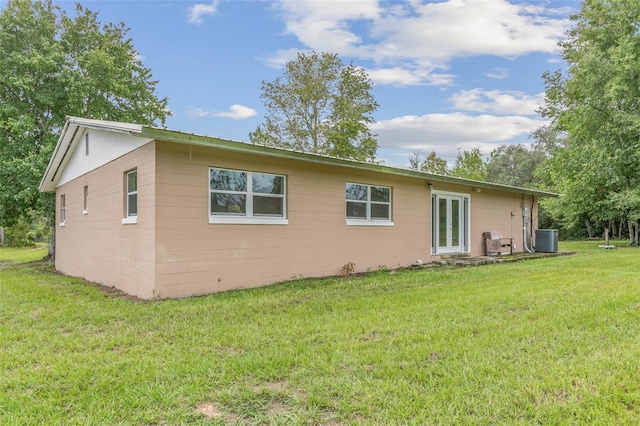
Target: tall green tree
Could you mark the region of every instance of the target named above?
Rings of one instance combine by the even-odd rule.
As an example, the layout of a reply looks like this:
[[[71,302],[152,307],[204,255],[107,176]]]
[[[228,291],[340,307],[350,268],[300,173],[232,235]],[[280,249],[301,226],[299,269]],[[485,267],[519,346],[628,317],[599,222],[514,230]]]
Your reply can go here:
[[[431,153],[421,160],[419,152],[414,152],[410,154],[409,160],[411,169],[441,175],[449,175],[448,165],[447,160],[437,156],[436,151],[431,151]]]
[[[537,182],[535,171],[546,159],[545,153],[534,146],[530,149],[522,145],[502,145],[491,152],[486,166],[487,180],[491,182],[520,187],[525,187],[534,188]]]
[[[475,147],[468,151],[460,151],[458,152],[454,166],[451,171],[451,176],[482,181],[487,181],[487,175],[486,164],[482,156],[479,148]]]
[[[123,24],[102,24],[97,15],[78,4],[75,17],[71,17],[47,0],[9,0],[0,13],[0,225],[11,225],[31,211],[36,210],[46,216],[53,217],[53,196],[39,193],[38,186],[67,115],[74,115],[100,119],[127,121],[148,125],[163,124],[168,114],[167,99],[157,96],[150,69],[145,67],[127,34],[128,30]]]
[[[299,53],[296,59],[286,63],[283,75],[278,77],[273,81],[263,81],[261,87],[261,98],[267,111],[264,120],[250,136],[250,140],[255,143],[287,148],[307,152],[363,161],[374,161],[377,150],[377,142],[367,126],[374,122],[373,115],[378,106],[371,92],[372,84],[364,70],[351,64],[346,67],[336,54],[312,52],[308,54]]]
[[[605,228],[612,218],[620,217],[627,222],[631,243],[637,243],[636,235],[638,226],[637,212],[633,211],[635,193],[640,186],[640,64],[638,57],[640,50],[640,2],[633,0],[584,0],[580,12],[571,17],[575,23],[566,40],[560,43],[562,54],[568,65],[567,72],[556,71],[545,74],[546,102],[541,111],[545,117],[552,118],[555,127],[569,135],[567,145],[559,150],[548,165],[549,172],[558,177],[555,190],[566,194],[565,207],[576,217],[581,216],[592,222],[601,222]]]

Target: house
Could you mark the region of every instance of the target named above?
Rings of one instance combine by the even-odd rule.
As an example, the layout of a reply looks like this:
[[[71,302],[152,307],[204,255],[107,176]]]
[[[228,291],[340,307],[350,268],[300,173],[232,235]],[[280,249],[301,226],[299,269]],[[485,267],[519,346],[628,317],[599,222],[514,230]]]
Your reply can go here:
[[[523,251],[523,208],[527,208],[536,226],[538,198],[555,194],[273,148],[133,124],[68,117],[39,189],[56,193],[56,268],[62,273],[116,288],[142,298],[171,298],[266,285],[296,277],[338,276],[344,266],[353,263],[356,272],[408,266],[420,260],[425,264],[451,253],[483,254],[483,231],[495,231],[513,239],[515,251]]]

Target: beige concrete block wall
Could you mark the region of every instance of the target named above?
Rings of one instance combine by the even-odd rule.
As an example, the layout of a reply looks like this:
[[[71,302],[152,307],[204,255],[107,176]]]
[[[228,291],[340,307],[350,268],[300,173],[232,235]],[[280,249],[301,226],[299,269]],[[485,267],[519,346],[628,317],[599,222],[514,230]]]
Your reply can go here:
[[[155,248],[154,244],[155,210],[155,164],[154,143],[152,142],[126,155],[57,188],[56,193],[56,268],[62,273],[117,288],[133,295],[145,298],[153,297],[155,265]],[[138,224],[122,225],[124,212],[124,172],[136,168],[138,172]],[[66,200],[66,220],[64,226],[60,226],[60,198],[63,193]],[[84,186],[88,186],[88,212],[84,215]]]
[[[492,231],[498,231],[505,238],[513,238],[513,242],[516,246],[514,252],[523,252],[522,235],[522,219],[519,199],[521,195],[490,190],[483,189],[480,193],[472,195],[472,231],[474,239],[471,245],[471,256],[479,256],[484,254],[484,241],[482,236],[483,232]],[[504,248],[505,252],[510,250],[508,248]]]
[[[473,192],[473,186],[468,186],[433,182],[433,190],[463,194],[468,195],[470,199],[471,216],[470,225],[470,256],[484,256],[484,247],[483,232],[492,231],[499,231],[504,238],[513,238],[513,242],[516,246],[513,252],[524,252],[522,233],[522,206],[523,200],[528,209],[531,210],[531,196],[481,188],[479,192]],[[535,228],[537,228],[537,201],[536,199],[533,215]]]
[[[358,273],[383,266],[390,268],[407,266],[419,258],[426,262],[430,257],[430,224],[429,220],[430,198],[424,180],[407,178],[246,154],[227,152],[211,148],[157,142],[156,211],[156,297],[172,297],[206,293],[237,288],[255,287],[301,276],[310,277],[338,275],[345,264],[353,262]],[[287,175],[287,209],[288,225],[208,224],[208,185],[209,166]],[[345,222],[345,182],[392,186],[394,226],[347,226]]]
[[[420,259],[425,263],[431,261],[431,192],[424,179],[412,178],[226,151],[213,148],[157,141],[148,144],[57,189],[57,224],[60,220],[60,195],[65,194],[67,219],[63,227],[57,226],[57,269],[64,273],[117,288],[142,298],[187,296],[239,288],[257,287],[301,276],[312,277],[339,275],[344,265],[353,261],[356,272],[406,266]],[[208,224],[209,167],[217,167],[287,175],[287,225]],[[505,237],[513,236],[518,251],[522,251],[522,202],[530,209],[531,196],[484,189],[476,194],[471,186],[434,183],[433,190],[470,195],[471,208],[471,255],[483,255],[482,231],[498,230]],[[387,186],[392,188],[392,217],[395,226],[348,226],[345,222],[345,182]],[[138,169],[138,224],[123,225],[124,203],[124,173],[134,168]],[[84,185],[89,186],[89,206],[87,214],[83,214]],[[532,216],[537,219],[537,202]]]

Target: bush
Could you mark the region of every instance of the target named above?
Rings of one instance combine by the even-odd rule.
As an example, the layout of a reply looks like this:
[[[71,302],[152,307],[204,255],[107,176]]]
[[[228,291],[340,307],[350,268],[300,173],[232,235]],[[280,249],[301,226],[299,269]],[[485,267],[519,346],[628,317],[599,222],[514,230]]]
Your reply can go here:
[[[33,247],[38,242],[47,240],[50,236],[50,227],[46,218],[43,218],[31,213],[25,217],[21,217],[13,226],[4,228],[4,244],[9,247]]]

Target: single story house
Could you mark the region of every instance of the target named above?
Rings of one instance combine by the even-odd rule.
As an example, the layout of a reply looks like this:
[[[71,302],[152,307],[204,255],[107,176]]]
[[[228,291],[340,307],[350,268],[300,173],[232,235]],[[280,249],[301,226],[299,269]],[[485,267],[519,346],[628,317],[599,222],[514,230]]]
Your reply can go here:
[[[220,139],[134,124],[68,117],[39,189],[56,193],[56,268],[62,273],[116,288],[141,298],[169,298],[204,294],[232,289],[262,286],[297,277],[338,276],[346,265],[354,264],[354,272],[408,266],[417,262],[427,263],[453,253],[483,254],[483,232],[496,231],[513,240],[514,251],[523,251],[523,208],[536,226],[538,198],[557,194],[414,171]]]

